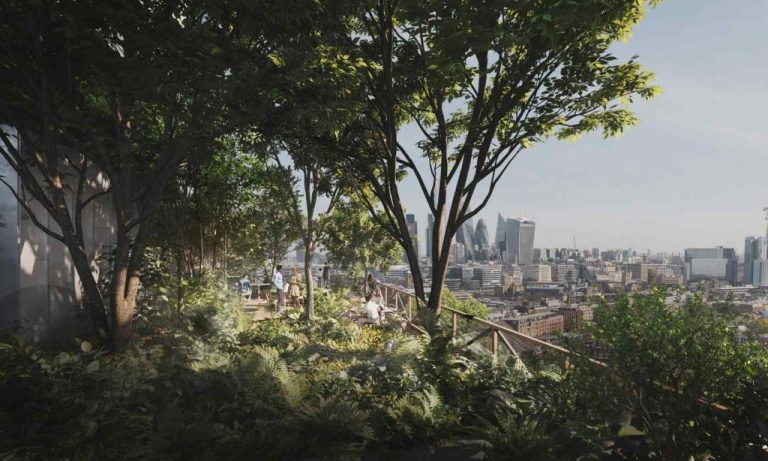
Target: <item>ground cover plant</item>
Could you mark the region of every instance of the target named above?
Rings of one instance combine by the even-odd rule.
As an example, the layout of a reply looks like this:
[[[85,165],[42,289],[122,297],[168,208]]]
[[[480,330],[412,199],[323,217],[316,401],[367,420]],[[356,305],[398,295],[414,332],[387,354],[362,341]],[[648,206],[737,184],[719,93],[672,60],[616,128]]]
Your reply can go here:
[[[609,352],[610,371],[581,363],[578,358],[530,357],[525,375],[504,357],[495,362],[424,335],[405,334],[396,322],[380,328],[361,328],[339,317],[350,304],[348,293],[319,292],[315,322],[307,322],[299,312],[282,319],[245,322],[236,296],[212,294],[216,283],[209,280],[186,298],[192,303],[181,312],[157,308],[150,321],[137,321],[138,337],[126,351],[110,355],[83,341],[64,352],[43,351],[12,337],[4,338],[0,348],[0,396],[0,459],[387,459],[446,459],[470,459],[665,459],[765,459],[765,354],[730,342],[729,332],[699,305],[682,310],[665,306],[660,292],[603,305],[596,314],[602,325],[593,332]],[[649,382],[674,377],[673,370],[684,370],[693,377],[674,394]],[[717,411],[696,401],[700,395],[727,405],[728,411]]]

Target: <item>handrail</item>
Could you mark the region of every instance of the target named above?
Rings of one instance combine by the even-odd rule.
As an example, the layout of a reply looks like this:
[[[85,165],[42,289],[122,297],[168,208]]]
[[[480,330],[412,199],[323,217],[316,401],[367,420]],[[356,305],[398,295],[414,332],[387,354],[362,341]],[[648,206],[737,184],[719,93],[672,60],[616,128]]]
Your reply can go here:
[[[469,320],[484,326],[489,330],[493,332],[492,345],[492,354],[496,357],[498,350],[498,338],[500,337],[505,345],[513,355],[518,355],[500,332],[506,333],[518,338],[554,352],[586,358],[591,363],[601,368],[609,368],[609,365],[604,362],[591,358],[559,346],[548,343],[537,338],[526,335],[511,328],[488,321],[443,305],[441,308],[451,313],[452,317],[452,336],[456,334],[456,324],[457,316],[461,316]],[[720,412],[728,411],[729,408],[716,402],[711,402],[701,397],[696,399],[697,403]],[[416,296],[397,287],[378,281],[378,285],[401,295],[406,295],[409,299],[409,304]],[[413,323],[412,312],[408,312],[408,321],[410,325],[424,331]],[[672,390],[667,386],[657,382],[653,382],[663,389]],[[469,341],[472,342],[487,334],[487,331]],[[385,305],[387,302],[386,291],[383,292]],[[396,303],[395,308],[399,308]]]
[[[485,320],[443,305],[442,309],[452,314],[452,334],[456,334],[456,321],[458,315],[471,321],[489,328],[493,331],[494,336],[500,332],[502,332],[541,348],[562,354],[575,355],[579,354],[564,348],[521,333],[509,327]],[[412,299],[416,299],[416,296],[399,288],[382,282],[378,282],[379,286],[409,298],[409,306]],[[607,366],[605,363],[588,357],[588,360],[596,365],[603,367]],[[413,319],[411,311],[407,319],[412,323]],[[497,347],[493,347],[493,354],[496,355],[497,351]],[[508,342],[504,340],[506,347],[510,348]],[[515,355],[517,351],[509,351]],[[388,301],[385,296],[385,304]],[[494,344],[497,342],[494,337]],[[397,303],[394,307],[398,308]],[[398,302],[396,297],[395,302]]]

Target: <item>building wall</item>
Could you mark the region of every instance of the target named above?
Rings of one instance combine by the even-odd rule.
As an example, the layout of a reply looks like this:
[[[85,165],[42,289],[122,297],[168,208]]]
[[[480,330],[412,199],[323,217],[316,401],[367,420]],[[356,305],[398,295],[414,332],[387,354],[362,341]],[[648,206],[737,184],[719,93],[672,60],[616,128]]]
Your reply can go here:
[[[86,318],[80,305],[82,299],[79,280],[66,247],[37,227],[18,203],[6,186],[0,184],[0,219],[6,224],[0,230],[0,330],[19,329],[19,333],[32,342],[40,343],[71,340],[79,331],[81,323],[77,321],[78,316]],[[82,219],[85,245],[95,274],[99,273],[98,257],[114,243],[114,220],[109,200],[101,197],[90,204],[83,212]],[[84,196],[88,197],[108,185],[102,174],[94,172],[88,178]],[[20,186],[16,172],[0,156],[0,175],[18,190]],[[30,207],[39,220],[54,231],[60,231],[38,202],[31,202]],[[73,210],[73,197],[69,197],[69,205]]]
[[[564,317],[561,315],[548,315],[544,316],[530,318],[514,319],[509,321],[513,328],[523,334],[534,337],[549,335],[555,335],[564,333]]]

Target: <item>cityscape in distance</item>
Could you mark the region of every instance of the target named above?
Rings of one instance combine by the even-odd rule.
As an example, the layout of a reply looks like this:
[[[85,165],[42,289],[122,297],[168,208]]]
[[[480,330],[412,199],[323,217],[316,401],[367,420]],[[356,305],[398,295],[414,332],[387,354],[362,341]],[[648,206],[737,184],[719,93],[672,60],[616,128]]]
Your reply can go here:
[[[537,223],[524,217],[505,217],[499,214],[492,235],[485,220],[469,220],[460,226],[450,247],[449,264],[444,286],[462,298],[473,297],[490,308],[489,320],[505,322],[517,331],[555,343],[561,340],[566,333],[579,334],[586,320],[591,320],[593,310],[599,299],[611,299],[619,293],[642,293],[654,288],[665,288],[668,304],[679,304],[695,295],[743,316],[733,326],[738,338],[756,337],[768,344],[768,334],[751,334],[747,325],[750,317],[768,318],[768,230],[762,235],[744,237],[744,249],[721,246],[683,248],[680,252],[658,252],[628,248],[578,248],[574,237],[572,247],[538,247],[535,240]],[[434,219],[431,214],[426,216],[426,226],[421,226],[415,214],[407,214],[407,222],[411,238],[416,241],[417,255],[423,274],[430,274],[431,254]],[[402,264],[379,276],[384,282],[408,288],[412,282],[407,258],[404,253]]]

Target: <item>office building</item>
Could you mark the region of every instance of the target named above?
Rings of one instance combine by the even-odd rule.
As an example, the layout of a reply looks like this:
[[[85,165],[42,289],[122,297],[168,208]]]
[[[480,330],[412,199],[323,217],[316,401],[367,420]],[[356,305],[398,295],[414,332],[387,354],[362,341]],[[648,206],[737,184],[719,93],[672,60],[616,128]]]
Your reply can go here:
[[[506,221],[500,213],[498,216],[495,237],[494,241],[498,255],[498,260],[504,261],[506,254],[506,242],[505,238],[506,232]]]
[[[690,248],[685,250],[684,255],[684,270],[686,282],[711,279],[717,279],[726,281],[733,285],[736,285],[737,267],[738,261],[737,261],[734,249],[719,246],[710,248]]]
[[[487,227],[483,219],[479,219],[475,232],[475,236],[476,244],[478,249],[490,249],[490,239]]]
[[[475,260],[488,260],[490,256],[491,243],[489,233],[486,225],[483,219],[480,219],[477,224],[474,234],[475,240]]]
[[[500,220],[497,226],[497,233],[496,238],[497,246],[504,249],[503,260],[509,264],[522,265],[520,266],[533,264],[533,249],[535,229],[535,223],[531,220],[524,218],[513,217],[506,220],[501,226],[503,218],[499,215]],[[500,242],[504,242],[502,247]]]
[[[427,259],[432,259],[432,248],[434,225],[435,221],[434,219],[434,215],[430,214],[429,213],[427,222],[428,222],[426,230],[425,240],[426,246],[426,255]]]
[[[406,214],[406,223],[411,240],[412,240],[416,258],[416,262],[418,263],[419,255],[419,247],[418,228],[416,220],[414,214]],[[408,263],[407,256],[404,254],[403,258],[403,262]]]
[[[455,241],[463,245],[465,253],[464,258],[465,261],[474,260],[475,237],[474,232],[474,227],[471,219],[462,224],[456,232]]]
[[[449,264],[462,264],[466,261],[465,256],[465,249],[462,243],[455,242],[450,246],[449,257]]]
[[[763,275],[764,271],[768,271],[768,249],[766,243],[768,242],[765,237],[750,237],[745,238],[744,275],[743,283],[746,285],[752,285],[757,287],[768,285],[768,280]]]
[[[595,247],[593,248],[591,253],[593,258],[599,259],[600,257],[600,252],[599,248]]]
[[[552,275],[551,266],[547,265],[539,264],[533,264],[535,265],[526,266],[522,266],[523,278],[526,281],[530,281],[542,283],[548,283],[552,281]]]
[[[572,264],[552,264],[552,281],[555,281],[559,283],[576,283],[578,280],[578,270],[576,266]]]
[[[482,288],[492,287],[500,284],[501,280],[501,269],[497,266],[482,266],[480,267],[475,267],[473,277],[480,282],[479,283]]]

